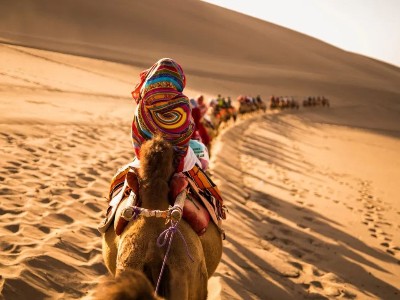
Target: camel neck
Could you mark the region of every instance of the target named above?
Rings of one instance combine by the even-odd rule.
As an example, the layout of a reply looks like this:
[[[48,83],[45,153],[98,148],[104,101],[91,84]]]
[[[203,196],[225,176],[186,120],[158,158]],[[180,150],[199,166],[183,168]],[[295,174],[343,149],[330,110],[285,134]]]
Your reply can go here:
[[[143,208],[154,209],[164,210],[168,209],[169,203],[168,196],[169,190],[169,186],[167,181],[163,179],[153,179],[151,184],[142,184],[140,195],[141,195],[142,205]]]

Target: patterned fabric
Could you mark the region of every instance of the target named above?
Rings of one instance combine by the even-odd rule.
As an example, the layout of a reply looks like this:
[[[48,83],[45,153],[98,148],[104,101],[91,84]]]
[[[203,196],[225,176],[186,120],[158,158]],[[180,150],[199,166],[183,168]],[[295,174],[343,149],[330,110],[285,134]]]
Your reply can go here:
[[[211,203],[216,209],[217,214],[219,218],[226,219],[225,205],[223,204],[223,200],[220,192],[218,188],[207,174],[199,167],[196,164],[192,169],[184,173],[189,177],[196,183],[197,187],[203,191],[207,191],[212,196],[210,200],[215,203]]]
[[[191,110],[189,100],[182,92],[187,82],[181,66],[171,59],[167,58],[161,59],[149,69],[142,72],[140,75],[141,82],[137,84],[132,94],[138,105],[137,106],[132,125],[132,139],[136,154],[139,158],[139,151],[142,143],[146,140],[151,139],[153,135],[160,134],[173,145],[177,158],[177,171],[181,171],[183,164],[183,159],[187,152],[190,138],[194,130],[194,123],[191,114]]]

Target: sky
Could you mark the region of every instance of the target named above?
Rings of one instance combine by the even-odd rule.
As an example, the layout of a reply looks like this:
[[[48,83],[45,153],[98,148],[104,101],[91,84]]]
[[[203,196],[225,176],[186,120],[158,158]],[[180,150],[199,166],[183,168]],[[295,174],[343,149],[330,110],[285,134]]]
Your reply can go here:
[[[311,36],[345,50],[361,54],[387,62],[400,67],[400,0],[204,0],[204,1],[246,14]]]

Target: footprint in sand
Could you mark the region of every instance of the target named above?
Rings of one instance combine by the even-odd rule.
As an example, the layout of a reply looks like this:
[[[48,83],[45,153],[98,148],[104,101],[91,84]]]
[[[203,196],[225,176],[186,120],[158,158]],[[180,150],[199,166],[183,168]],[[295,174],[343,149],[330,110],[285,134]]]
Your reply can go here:
[[[93,168],[86,168],[83,170],[87,171],[90,175],[95,176],[99,176],[100,174],[98,171]]]
[[[303,229],[308,229],[309,227],[303,224],[299,223],[300,224],[296,224],[297,226]]]
[[[8,161],[7,163],[17,167],[20,167],[22,164],[20,162],[12,161]]]
[[[386,249],[386,252],[394,256],[395,256],[396,253],[394,253],[396,252],[391,249]]]
[[[311,281],[310,284],[311,286],[321,289],[323,288],[323,286],[321,282],[317,281],[313,280],[315,281]]]
[[[303,257],[305,253],[295,248],[291,249],[289,249],[289,251],[292,255],[296,257],[301,258]],[[286,245],[288,245],[292,243],[290,240]]]
[[[9,224],[11,225],[7,225],[3,227],[10,231],[14,233],[17,233],[18,232],[20,228],[20,224]]]
[[[86,184],[80,185],[74,180],[68,180],[70,181],[66,181],[68,182],[66,183],[68,187],[73,188],[83,188],[87,185],[84,185]]]
[[[390,247],[391,239],[392,234],[385,232],[384,227],[391,227],[394,225],[384,219],[384,214],[380,213],[385,210],[383,208],[380,204],[384,202],[373,195],[370,191],[371,187],[369,183],[362,183],[362,187],[359,192],[364,203],[363,206],[367,211],[364,216],[362,223],[371,227],[367,229],[369,230],[371,236],[380,240],[384,242],[380,242],[380,246],[388,253],[394,256],[397,251]]]
[[[70,196],[72,198],[76,200],[80,198],[82,196],[78,194],[71,193]]]
[[[36,151],[36,150],[30,147],[24,146],[22,148],[27,151],[31,153],[35,153]]]
[[[70,188],[54,188],[50,190],[51,195],[61,195],[72,192]]]
[[[60,166],[60,165],[53,163],[52,163],[47,167],[52,168],[59,168]]]
[[[43,233],[48,234],[50,233],[51,229],[49,227],[45,226],[40,226],[37,228],[43,232]]]
[[[89,190],[85,191],[85,192],[90,195],[98,198],[102,197],[103,193],[101,191],[93,190]]]
[[[85,181],[90,182],[95,181],[96,179],[92,177],[88,176],[84,175],[86,174],[78,173],[80,174],[77,174],[79,178]]]
[[[51,202],[51,199],[46,197],[47,198],[43,198],[40,200],[39,201],[44,204],[47,204]]]
[[[4,167],[8,172],[6,173],[11,174],[15,174],[19,172],[19,169],[18,169],[14,167]]]
[[[288,263],[297,269],[301,271],[303,271],[303,265],[300,263],[293,261],[288,261]]]
[[[103,208],[99,207],[94,203],[86,202],[88,203],[83,204],[93,211],[97,213],[100,212],[104,211],[103,210]]]
[[[28,165],[24,165],[22,168],[25,170],[28,170],[35,171],[39,170],[39,168],[35,166]]]

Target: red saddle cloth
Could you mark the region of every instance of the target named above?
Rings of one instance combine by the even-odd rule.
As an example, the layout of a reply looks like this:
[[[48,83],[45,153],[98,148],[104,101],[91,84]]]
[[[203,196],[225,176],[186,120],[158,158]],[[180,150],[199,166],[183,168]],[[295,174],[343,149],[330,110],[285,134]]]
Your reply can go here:
[[[187,195],[183,209],[183,219],[190,224],[193,229],[198,235],[202,235],[206,232],[210,219],[210,214],[201,202],[192,195],[188,179],[185,175],[181,174],[177,174],[171,179],[170,186],[170,202],[172,205],[179,193],[186,190]]]

